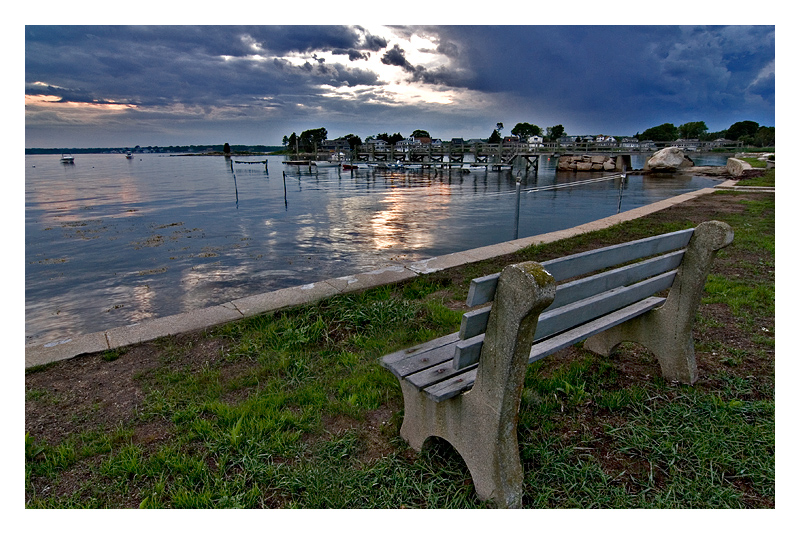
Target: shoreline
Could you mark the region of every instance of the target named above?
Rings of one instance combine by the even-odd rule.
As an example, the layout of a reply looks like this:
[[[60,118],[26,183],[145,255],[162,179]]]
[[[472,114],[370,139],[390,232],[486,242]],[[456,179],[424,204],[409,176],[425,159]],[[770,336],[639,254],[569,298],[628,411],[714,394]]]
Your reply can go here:
[[[381,269],[321,281],[241,298],[217,305],[87,334],[53,342],[25,344],[25,365],[26,369],[76,357],[80,355],[116,349],[170,335],[185,333],[223,324],[259,314],[271,312],[313,302],[339,294],[344,294],[414,278],[418,276],[510,253],[532,245],[547,243],[605,228],[624,221],[636,219],[720,189],[737,189],[737,180],[729,180],[714,187],[694,191],[571,228],[528,237]]]

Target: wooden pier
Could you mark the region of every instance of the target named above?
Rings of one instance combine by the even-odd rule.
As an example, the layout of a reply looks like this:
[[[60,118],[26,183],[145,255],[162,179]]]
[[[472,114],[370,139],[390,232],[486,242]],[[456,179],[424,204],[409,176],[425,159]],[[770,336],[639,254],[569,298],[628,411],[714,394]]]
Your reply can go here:
[[[499,170],[515,168],[538,172],[540,157],[555,158],[589,153],[598,156],[622,157],[630,170],[630,157],[635,154],[650,154],[654,151],[641,152],[617,147],[591,147],[587,146],[571,147],[548,146],[532,147],[523,143],[502,143],[498,144],[481,143],[472,145],[440,145],[426,144],[408,147],[363,145],[354,150],[336,151],[338,157],[354,164],[384,165],[388,168],[401,165],[406,168],[447,169],[474,168],[483,168],[487,170]],[[312,165],[312,161],[324,161],[334,156],[333,152],[301,153],[287,156],[286,164]]]

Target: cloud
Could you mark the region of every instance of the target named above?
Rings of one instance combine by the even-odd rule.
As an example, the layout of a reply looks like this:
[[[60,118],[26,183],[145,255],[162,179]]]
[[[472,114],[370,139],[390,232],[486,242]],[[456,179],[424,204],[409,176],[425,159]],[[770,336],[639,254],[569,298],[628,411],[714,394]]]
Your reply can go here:
[[[80,121],[80,104],[92,105],[91,122],[96,129],[103,110],[121,104],[132,106],[114,116],[155,121],[157,117],[204,118],[210,124],[232,124],[240,120],[260,121],[273,138],[340,116],[343,124],[377,124],[375,130],[357,131],[362,137],[392,128],[393,120],[436,131],[436,123],[489,132],[495,123],[531,122],[544,127],[562,122],[570,132],[631,134],[665,122],[704,120],[713,131],[744,119],[774,124],[774,26],[623,26],[81,26],[25,26],[25,64],[26,124],[45,124],[45,116]]]

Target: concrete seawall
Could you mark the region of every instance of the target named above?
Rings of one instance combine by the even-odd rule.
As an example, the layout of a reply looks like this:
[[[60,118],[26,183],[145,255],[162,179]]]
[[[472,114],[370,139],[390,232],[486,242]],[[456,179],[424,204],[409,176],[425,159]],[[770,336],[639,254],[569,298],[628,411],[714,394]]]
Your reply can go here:
[[[162,337],[211,327],[251,316],[313,302],[332,296],[398,282],[425,274],[515,252],[528,246],[556,241],[589,232],[606,228],[618,223],[638,218],[673,206],[694,198],[713,192],[716,188],[705,188],[568,229],[532,236],[401,265],[322,281],[242,298],[218,305],[79,336],[56,342],[25,345],[25,368],[32,367],[71,358],[83,354],[106,351]],[[735,187],[735,181],[728,181],[716,187],[728,189]]]

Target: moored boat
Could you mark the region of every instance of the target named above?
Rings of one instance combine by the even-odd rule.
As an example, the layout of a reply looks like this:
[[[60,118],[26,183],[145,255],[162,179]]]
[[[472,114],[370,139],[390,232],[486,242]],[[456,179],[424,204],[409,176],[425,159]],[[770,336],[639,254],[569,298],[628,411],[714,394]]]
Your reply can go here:
[[[60,161],[63,163],[74,163],[74,157],[70,154],[66,153],[62,153]]]
[[[319,168],[328,167],[336,167],[340,166],[341,163],[338,161],[329,161],[320,160],[316,161],[311,162]]]

